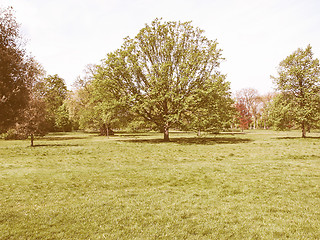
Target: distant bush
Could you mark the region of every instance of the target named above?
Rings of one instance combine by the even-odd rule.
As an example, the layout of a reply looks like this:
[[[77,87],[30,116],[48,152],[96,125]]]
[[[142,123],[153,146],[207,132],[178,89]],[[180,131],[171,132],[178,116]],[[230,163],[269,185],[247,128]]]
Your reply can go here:
[[[20,133],[15,129],[12,129],[8,130],[4,135],[3,133],[3,138],[6,140],[20,140],[27,139],[27,135],[25,134]]]

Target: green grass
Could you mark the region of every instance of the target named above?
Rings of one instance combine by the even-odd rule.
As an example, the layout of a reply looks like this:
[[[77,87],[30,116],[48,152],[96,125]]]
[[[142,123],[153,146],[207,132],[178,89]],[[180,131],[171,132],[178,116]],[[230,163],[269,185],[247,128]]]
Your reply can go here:
[[[172,143],[161,142],[162,135],[153,133],[141,134],[123,134],[108,138],[84,133],[51,134],[44,138],[35,140],[36,148],[29,147],[29,141],[8,141],[0,140],[0,239],[320,239],[320,133],[309,134],[310,138],[301,140],[299,132],[250,131],[245,134],[226,135],[209,135],[196,139],[195,134],[171,133]]]

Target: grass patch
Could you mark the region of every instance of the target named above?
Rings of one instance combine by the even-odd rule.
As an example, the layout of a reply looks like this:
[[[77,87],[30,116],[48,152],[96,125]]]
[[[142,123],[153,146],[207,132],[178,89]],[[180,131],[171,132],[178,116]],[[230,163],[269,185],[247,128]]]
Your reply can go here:
[[[28,141],[8,141],[0,140],[0,239],[320,239],[320,133],[315,133],[304,139],[298,138],[299,132],[252,131],[245,134],[226,135],[208,135],[202,138],[195,138],[194,134],[182,133],[171,133],[172,142],[166,143],[161,141],[162,135],[154,133],[132,134],[122,134],[108,138],[84,133],[51,134],[34,142],[40,147],[31,148]]]

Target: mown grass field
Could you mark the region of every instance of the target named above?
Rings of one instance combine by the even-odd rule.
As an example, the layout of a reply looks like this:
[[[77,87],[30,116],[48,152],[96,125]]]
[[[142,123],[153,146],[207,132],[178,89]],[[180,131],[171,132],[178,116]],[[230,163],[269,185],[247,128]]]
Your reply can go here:
[[[174,133],[170,135],[172,142],[166,143],[161,141],[162,135],[156,133],[138,134],[122,134],[108,138],[85,133],[51,134],[46,137],[35,141],[36,147],[29,147],[29,141],[10,141],[0,140],[0,239],[320,239],[320,133],[311,133],[307,139],[299,138],[301,132],[250,131],[245,134],[234,134],[207,135],[199,139],[192,133]]]

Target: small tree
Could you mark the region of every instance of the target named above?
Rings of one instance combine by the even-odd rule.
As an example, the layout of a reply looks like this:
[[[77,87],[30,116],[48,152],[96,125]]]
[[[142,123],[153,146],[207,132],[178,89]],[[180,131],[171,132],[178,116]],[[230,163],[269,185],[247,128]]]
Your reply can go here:
[[[45,102],[38,98],[34,96],[32,96],[29,102],[28,106],[24,111],[23,115],[22,120],[21,122],[17,124],[16,128],[19,133],[28,136],[30,136],[31,141],[31,145],[33,148],[34,144],[34,137],[37,135],[41,136],[45,135],[48,131],[47,132],[48,128],[46,121],[45,120],[46,115],[45,106]]]
[[[248,129],[250,124],[252,121],[252,116],[246,104],[240,99],[235,103],[235,107],[237,111],[236,119],[238,120],[240,128],[243,132],[246,129]]]
[[[25,135],[26,137],[30,136],[31,140],[31,146],[34,147],[34,136],[43,136],[48,132],[49,128],[46,119],[47,113],[46,108],[46,104],[44,96],[42,90],[43,81],[45,73],[42,67],[35,61],[33,61],[33,68],[38,71],[34,71],[34,76],[32,80],[28,83],[29,100],[26,107],[22,113],[22,117],[21,117],[16,125],[16,131],[21,135]]]
[[[314,126],[319,122],[320,102],[320,67],[318,59],[313,59],[312,47],[309,44],[306,49],[298,49],[290,55],[279,64],[278,72],[279,76],[273,78],[278,90],[282,93],[282,98],[284,99],[285,106],[293,116],[293,121],[301,127],[302,133],[302,137],[306,137],[306,129]]]
[[[256,129],[258,126],[258,121],[260,106],[259,106],[261,103],[261,99],[259,94],[257,90],[252,88],[245,88],[237,92],[236,97],[237,99],[241,101],[241,104],[244,104],[246,108],[250,113],[253,119],[254,120],[249,122],[252,123],[253,123],[253,129]]]

